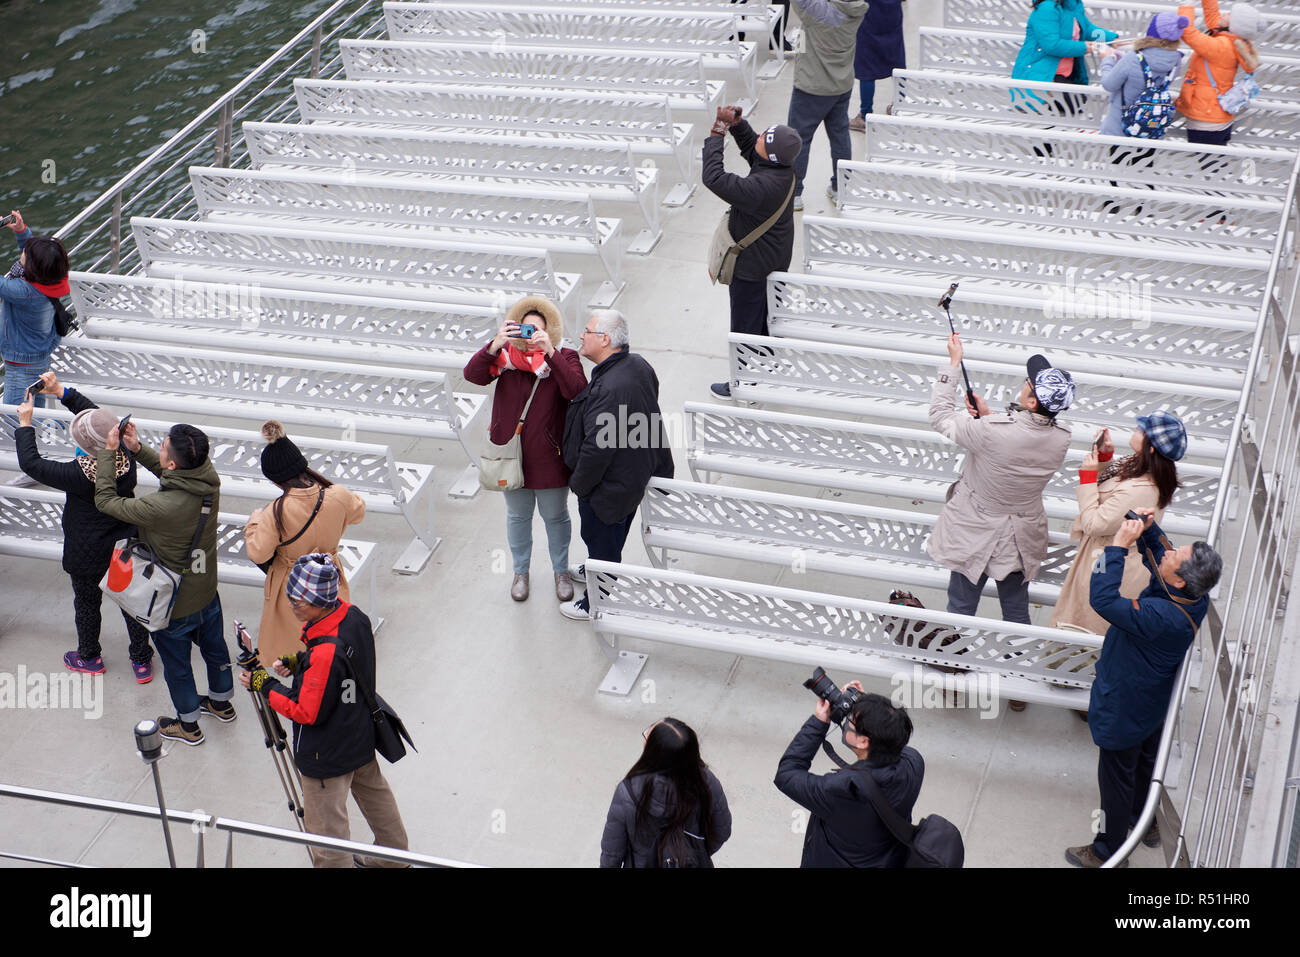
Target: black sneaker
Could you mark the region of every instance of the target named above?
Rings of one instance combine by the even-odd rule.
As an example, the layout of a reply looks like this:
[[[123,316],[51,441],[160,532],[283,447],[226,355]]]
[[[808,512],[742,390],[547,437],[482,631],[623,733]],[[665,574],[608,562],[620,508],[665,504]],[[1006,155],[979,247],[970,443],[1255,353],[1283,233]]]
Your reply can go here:
[[[201,696],[200,701],[200,712],[212,716],[225,723],[235,720],[236,712],[231,701],[214,702],[207,696]]]
[[[184,728],[184,723],[176,717],[159,716],[158,721],[160,734],[165,738],[181,741],[191,746],[196,746],[203,743],[204,739],[203,732],[195,722],[193,730]]]
[[[714,383],[710,386],[711,393],[720,398],[731,398],[731,389],[729,381],[728,382]]]

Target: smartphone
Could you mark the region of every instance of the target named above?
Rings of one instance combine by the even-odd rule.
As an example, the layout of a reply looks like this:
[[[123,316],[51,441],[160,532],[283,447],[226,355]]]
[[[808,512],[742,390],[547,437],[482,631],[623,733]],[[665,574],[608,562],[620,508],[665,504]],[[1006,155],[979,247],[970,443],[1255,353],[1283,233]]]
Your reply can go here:
[[[127,425],[130,421],[132,414],[128,412],[118,423],[119,439],[124,432]]]
[[[16,221],[15,217],[11,214],[9,214],[0,219],[0,227],[7,227]]]
[[[519,327],[518,337],[525,339],[530,339],[534,335],[536,330],[535,325],[531,324],[524,324]]]
[[[34,401],[34,397],[41,392],[43,385],[43,381],[37,380],[28,387],[26,394],[26,399],[30,399]]]
[[[1124,517],[1128,520],[1132,520],[1145,523],[1144,517],[1132,510],[1127,510]]]

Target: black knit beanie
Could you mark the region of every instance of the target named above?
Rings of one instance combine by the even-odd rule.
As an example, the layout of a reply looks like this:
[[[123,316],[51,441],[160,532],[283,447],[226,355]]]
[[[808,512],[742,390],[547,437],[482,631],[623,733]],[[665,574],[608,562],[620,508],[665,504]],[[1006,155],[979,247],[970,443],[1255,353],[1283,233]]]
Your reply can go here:
[[[271,481],[280,484],[285,484],[308,470],[308,463],[297,446],[287,437],[283,427],[278,421],[270,420],[262,425],[261,434],[268,443],[261,453],[261,467],[264,474]]]

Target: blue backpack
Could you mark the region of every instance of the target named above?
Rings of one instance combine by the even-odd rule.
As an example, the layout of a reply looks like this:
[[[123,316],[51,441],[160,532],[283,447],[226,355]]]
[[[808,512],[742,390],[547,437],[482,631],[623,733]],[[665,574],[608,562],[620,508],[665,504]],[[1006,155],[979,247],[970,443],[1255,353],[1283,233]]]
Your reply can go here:
[[[1122,117],[1123,132],[1126,136],[1151,139],[1162,139],[1175,114],[1173,99],[1167,88],[1172,74],[1166,75],[1160,82],[1153,81],[1146,61],[1140,52],[1135,54],[1142,67],[1145,83],[1144,88],[1131,105],[1124,109]]]

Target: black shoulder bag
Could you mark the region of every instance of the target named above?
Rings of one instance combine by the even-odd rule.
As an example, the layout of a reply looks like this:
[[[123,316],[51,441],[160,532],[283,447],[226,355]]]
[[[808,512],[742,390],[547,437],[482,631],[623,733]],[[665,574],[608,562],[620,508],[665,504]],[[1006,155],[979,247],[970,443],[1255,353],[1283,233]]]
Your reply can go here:
[[[325,491],[321,486],[315,507],[305,525],[292,537],[279,543],[268,560],[256,563],[265,574],[269,574],[270,569],[280,548],[293,543],[297,540],[307,531],[322,507]]]
[[[392,764],[399,760],[407,754],[403,740],[419,753],[401,719],[387,702],[360,679],[352,666],[352,649],[340,641],[331,642],[339,648],[346,671],[360,690],[374,725],[375,741],[375,750]]]

